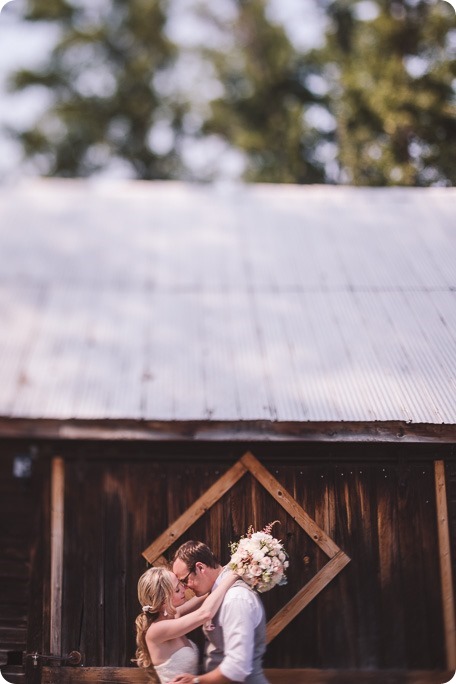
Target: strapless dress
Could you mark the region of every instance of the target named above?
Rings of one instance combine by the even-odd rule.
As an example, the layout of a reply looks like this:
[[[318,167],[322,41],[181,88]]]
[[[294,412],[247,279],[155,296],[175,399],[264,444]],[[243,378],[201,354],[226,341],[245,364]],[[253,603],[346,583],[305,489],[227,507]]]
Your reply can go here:
[[[161,684],[166,684],[171,681],[176,675],[184,673],[194,674],[198,674],[199,655],[198,648],[195,643],[189,640],[190,645],[182,647],[173,653],[168,660],[158,665],[153,666],[160,680]]]

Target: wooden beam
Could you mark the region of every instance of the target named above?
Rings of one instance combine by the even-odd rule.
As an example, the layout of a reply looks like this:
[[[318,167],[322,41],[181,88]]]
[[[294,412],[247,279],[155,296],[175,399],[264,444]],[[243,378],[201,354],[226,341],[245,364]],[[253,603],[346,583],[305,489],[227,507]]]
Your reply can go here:
[[[63,567],[64,521],[64,491],[65,479],[64,460],[59,457],[55,457],[52,462],[51,481],[51,546],[50,589],[51,593],[50,600],[50,645],[51,653],[57,655],[61,653],[62,618],[62,601]]]
[[[178,538],[244,475],[248,472],[266,489],[309,535],[312,539],[331,559],[268,624],[268,642],[272,640],[342,569],[350,560],[314,521],[258,460],[251,453],[247,452],[173,524],[143,552],[143,556],[152,564],[162,565],[167,562],[162,555]]]
[[[350,559],[343,551],[339,551],[306,585],[268,622],[266,630],[266,640],[268,644],[297,616],[350,561]]]
[[[339,553],[340,549],[303,509],[287,491],[259,461],[250,453],[246,453],[240,460],[252,474],[263,486],[271,495],[307,533],[312,539],[326,554],[331,559]]]
[[[265,674],[270,684],[442,684],[442,682],[449,682],[452,672],[425,671],[389,670],[344,670],[330,669],[326,670],[308,669],[266,669]]]
[[[147,669],[134,667],[129,668],[99,667],[43,667],[41,679],[41,684],[115,684],[150,684],[151,682]]]
[[[212,421],[208,420],[186,421],[151,421],[124,419],[101,419],[95,420],[73,419],[30,419],[1,417],[0,422],[0,434],[3,438],[10,437],[71,440],[166,441],[228,441],[232,442],[253,441],[283,441],[329,443],[340,442],[352,443],[361,442],[451,444],[456,441],[456,426],[449,424],[410,424],[403,421],[367,422],[331,422],[271,421],[258,420],[244,421]]]
[[[447,667],[456,671],[456,632],[455,609],[452,574],[451,551],[448,518],[448,513],[445,474],[445,466],[443,460],[436,460],[434,464],[435,472],[436,501],[441,580],[443,613]]]
[[[170,545],[180,538],[185,531],[209,509],[241,478],[245,475],[246,469],[242,462],[238,461],[192,505],[159,537],[148,547],[143,551],[142,555],[152,564],[168,549]]]
[[[452,673],[443,671],[385,670],[364,670],[330,669],[326,670],[308,669],[266,669],[265,674],[270,684],[419,684],[441,684],[450,680]],[[86,667],[67,667],[59,668],[43,667],[41,684],[150,684],[147,671],[138,668]]]

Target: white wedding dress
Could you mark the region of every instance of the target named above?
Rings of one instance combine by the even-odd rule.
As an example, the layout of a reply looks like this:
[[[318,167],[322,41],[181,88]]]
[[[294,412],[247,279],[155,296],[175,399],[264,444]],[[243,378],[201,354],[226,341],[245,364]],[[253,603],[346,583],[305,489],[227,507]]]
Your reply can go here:
[[[183,646],[173,653],[168,660],[158,665],[153,666],[160,680],[161,684],[168,684],[177,674],[187,673],[197,675],[198,673],[199,655],[198,648],[195,643],[189,640],[189,646]]]

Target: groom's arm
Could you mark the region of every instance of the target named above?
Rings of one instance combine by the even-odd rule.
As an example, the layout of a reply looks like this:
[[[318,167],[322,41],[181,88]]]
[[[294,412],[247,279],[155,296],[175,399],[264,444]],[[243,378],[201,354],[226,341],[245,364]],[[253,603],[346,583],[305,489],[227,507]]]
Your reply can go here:
[[[254,637],[255,629],[262,618],[261,608],[256,604],[252,598],[250,590],[235,586],[226,597],[219,614],[219,621],[223,631],[224,657],[217,669],[230,682],[244,682],[253,670],[254,646]]]
[[[177,608],[176,611],[175,617],[180,617],[189,613],[195,610],[201,606],[208,594],[201,596],[193,596],[182,605]]]
[[[220,670],[220,667],[218,667],[212,671],[200,676],[199,679],[201,684],[230,684],[234,681],[224,676]]]
[[[189,674],[183,674],[179,675],[172,680],[169,684],[192,684],[197,681],[200,684],[232,684],[233,680],[229,679],[222,674],[219,667],[218,667],[212,671],[202,675],[197,676]]]

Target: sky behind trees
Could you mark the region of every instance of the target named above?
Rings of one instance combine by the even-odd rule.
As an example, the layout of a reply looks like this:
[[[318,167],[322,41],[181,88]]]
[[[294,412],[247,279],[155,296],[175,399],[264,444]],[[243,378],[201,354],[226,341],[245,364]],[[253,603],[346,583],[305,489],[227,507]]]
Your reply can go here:
[[[98,174],[143,178],[177,178],[196,180],[242,177],[250,181],[306,183],[323,182],[368,185],[450,185],[456,180],[455,142],[456,24],[454,11],[444,0],[376,0],[273,0],[174,0],[170,2],[151,0],[13,0],[0,14],[0,50],[5,56],[1,68],[18,92],[6,96],[4,82],[0,118],[2,148],[0,178],[16,173],[74,176]],[[27,161],[20,163],[18,142],[25,152]],[[11,72],[19,67],[22,71],[11,80]]]

